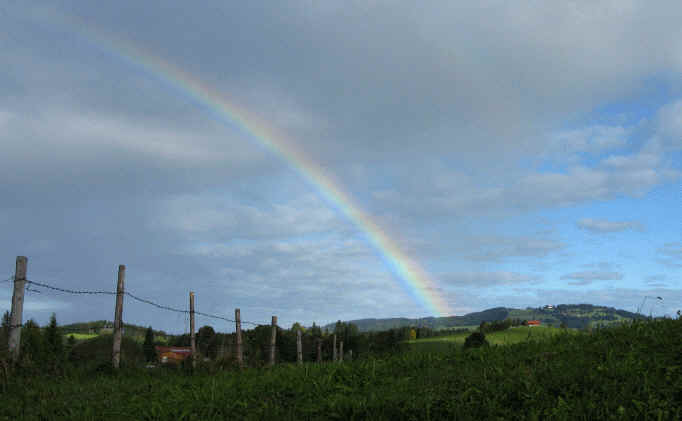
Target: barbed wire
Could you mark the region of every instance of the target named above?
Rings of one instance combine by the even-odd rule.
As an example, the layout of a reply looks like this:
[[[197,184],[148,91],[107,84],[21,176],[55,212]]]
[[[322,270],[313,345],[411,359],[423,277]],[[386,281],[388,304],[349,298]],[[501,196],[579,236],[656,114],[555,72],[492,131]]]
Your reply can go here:
[[[116,292],[99,290],[74,290],[52,286],[42,283],[35,281],[30,280],[26,280],[27,284],[32,284],[40,287],[49,289],[65,293],[74,294],[87,294],[94,295],[98,294],[111,295],[116,295]]]
[[[1,281],[0,282],[1,283],[9,282],[10,281],[14,280],[14,276],[12,276],[8,278]]]
[[[100,290],[75,290],[66,288],[62,288],[31,280],[26,280],[26,283],[32,285],[39,287],[64,293],[79,295],[117,295],[117,292]],[[127,291],[126,290],[123,294],[137,301],[163,310],[187,314],[191,314],[190,310],[180,309],[176,308],[139,297]],[[237,321],[228,317],[196,311],[193,314],[209,318],[217,319],[232,323]],[[240,323],[256,326],[263,325],[267,325],[270,323],[264,323],[241,320]],[[32,292],[41,293],[41,291],[27,287],[26,290]],[[4,282],[15,279],[12,277],[8,280],[2,282]]]
[[[136,296],[129,292],[125,292],[124,294],[137,301],[151,305],[160,309],[171,311],[179,313],[190,314],[192,311],[181,309],[175,308],[168,306],[156,303],[150,300],[144,299]],[[229,322],[236,322],[236,320],[230,319],[222,316],[209,314],[201,312],[195,311],[194,314],[206,317],[218,319]],[[266,323],[260,323],[241,320],[241,324],[250,324],[256,326],[261,325]]]

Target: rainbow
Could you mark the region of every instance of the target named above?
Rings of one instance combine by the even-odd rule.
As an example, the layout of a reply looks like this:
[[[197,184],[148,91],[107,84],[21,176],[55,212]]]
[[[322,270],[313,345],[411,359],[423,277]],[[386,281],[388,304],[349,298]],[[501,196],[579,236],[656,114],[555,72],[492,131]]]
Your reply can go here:
[[[419,264],[404,253],[392,238],[365,212],[356,204],[351,196],[321,167],[313,161],[284,134],[253,113],[233,101],[229,101],[215,90],[187,72],[158,56],[132,43],[110,35],[82,21],[76,21],[70,17],[63,17],[71,26],[84,33],[85,39],[106,52],[119,57],[134,67],[140,68],[176,91],[186,96],[211,111],[212,116],[224,124],[237,127],[255,141],[283,159],[320,193],[324,199],[334,206],[360,229],[404,287],[432,316],[446,316],[452,314],[449,305],[442,297],[436,284]]]

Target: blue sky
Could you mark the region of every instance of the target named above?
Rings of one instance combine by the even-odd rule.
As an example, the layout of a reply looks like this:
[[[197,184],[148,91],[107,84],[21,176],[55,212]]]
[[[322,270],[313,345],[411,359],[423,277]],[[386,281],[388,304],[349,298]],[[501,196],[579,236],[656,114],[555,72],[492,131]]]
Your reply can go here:
[[[422,317],[432,315],[396,275],[364,233],[287,162],[151,71],[128,59],[102,38],[119,39],[161,58],[277,129],[325,170],[407,255],[426,269],[455,315],[497,306],[523,307],[567,303],[589,303],[634,310],[646,295],[665,298],[645,310],[673,316],[682,306],[682,227],[680,223],[682,164],[682,6],[677,2],[575,2],[560,5],[531,2],[434,2],[416,7],[385,2],[251,2],[247,5],[210,1],[197,5],[184,2],[93,4],[84,1],[12,2],[0,6],[0,202],[0,256],[7,279],[12,275],[17,254],[29,257],[29,279],[73,289],[114,289],[117,264],[128,265],[128,289],[136,295],[178,308],[186,308],[188,291],[196,291],[199,310],[229,317],[240,306],[244,320],[267,322],[274,313],[283,325],[373,317]],[[54,311],[62,323],[113,318],[113,303],[108,297],[72,296],[44,290],[27,294],[25,317],[45,323]],[[185,317],[126,300],[125,321],[175,332],[186,330]],[[0,312],[10,308],[11,283],[0,288]],[[199,320],[225,332],[233,328],[227,322]]]

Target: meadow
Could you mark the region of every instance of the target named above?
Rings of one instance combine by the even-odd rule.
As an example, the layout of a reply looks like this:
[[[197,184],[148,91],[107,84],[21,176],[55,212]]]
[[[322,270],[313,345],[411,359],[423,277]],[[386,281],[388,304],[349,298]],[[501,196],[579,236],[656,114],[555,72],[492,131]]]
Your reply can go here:
[[[486,334],[486,339],[490,345],[511,345],[530,340],[539,340],[561,334],[576,335],[579,331],[575,329],[564,329],[547,326],[537,326],[533,327],[525,326],[519,326],[500,331],[493,332]],[[421,352],[447,352],[464,344],[466,337],[472,332],[460,332],[456,334],[445,336],[411,340],[407,342],[411,350]]]
[[[114,373],[107,366],[96,369],[63,369],[50,376],[26,372],[2,378],[0,420],[37,420],[41,419],[96,420],[134,419],[143,420],[294,419],[340,419],[407,420],[453,419],[470,420],[495,419],[674,420],[682,417],[682,319],[636,322],[592,332],[559,332],[527,338],[521,342],[465,350],[458,345],[445,352],[405,352],[342,363],[281,364],[270,369],[222,370],[212,364],[193,371],[126,368]]]

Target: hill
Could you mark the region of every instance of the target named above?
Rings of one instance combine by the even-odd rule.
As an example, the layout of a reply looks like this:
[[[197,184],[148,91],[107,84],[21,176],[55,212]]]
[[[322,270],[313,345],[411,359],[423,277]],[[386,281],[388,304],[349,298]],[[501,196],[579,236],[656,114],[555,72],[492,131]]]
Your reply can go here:
[[[405,318],[367,319],[350,320],[349,322],[355,324],[361,332],[378,331],[410,326],[419,327],[426,327],[436,330],[473,326],[477,326],[483,321],[487,322],[509,318],[524,320],[540,320],[542,324],[558,327],[562,323],[571,328],[583,328],[590,326],[606,325],[636,319],[644,319],[644,316],[616,308],[587,304],[562,304],[547,308],[531,308],[521,309],[498,307],[471,313],[461,316],[431,317],[415,319]],[[323,327],[333,331],[334,322]]]
[[[60,327],[63,332],[69,334],[94,335],[113,333],[113,321],[99,320],[97,321],[83,322],[64,325]],[[147,327],[124,323],[123,326],[123,336],[138,339],[143,339],[146,333]],[[166,340],[168,334],[163,331],[153,330],[155,339],[160,340]]]

